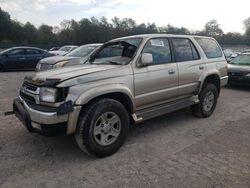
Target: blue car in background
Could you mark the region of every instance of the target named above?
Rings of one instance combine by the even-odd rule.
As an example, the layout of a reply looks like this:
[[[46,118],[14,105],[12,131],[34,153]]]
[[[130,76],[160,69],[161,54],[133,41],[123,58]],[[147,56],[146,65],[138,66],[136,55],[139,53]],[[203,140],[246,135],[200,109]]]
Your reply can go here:
[[[15,70],[35,70],[37,63],[42,59],[47,57],[54,56],[54,55],[44,50],[38,48],[30,47],[14,47],[0,52],[0,71]]]

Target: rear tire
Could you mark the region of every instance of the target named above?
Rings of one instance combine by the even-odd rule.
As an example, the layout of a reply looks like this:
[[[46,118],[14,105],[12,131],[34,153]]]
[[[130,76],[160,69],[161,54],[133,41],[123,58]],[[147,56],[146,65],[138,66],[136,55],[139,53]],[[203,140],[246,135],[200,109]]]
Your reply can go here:
[[[191,106],[191,110],[193,114],[194,115],[201,118],[206,118],[212,115],[216,106],[218,97],[218,91],[215,85],[214,84],[206,83],[205,84],[199,96],[199,98],[200,102],[198,104]]]
[[[119,102],[115,100],[111,99],[100,99],[88,105],[85,110],[82,111],[80,115],[75,135],[76,142],[81,149],[83,151],[90,155],[98,157],[105,157],[111,155],[117,151],[122,146],[125,141],[129,128],[129,116],[127,111],[125,107]]]

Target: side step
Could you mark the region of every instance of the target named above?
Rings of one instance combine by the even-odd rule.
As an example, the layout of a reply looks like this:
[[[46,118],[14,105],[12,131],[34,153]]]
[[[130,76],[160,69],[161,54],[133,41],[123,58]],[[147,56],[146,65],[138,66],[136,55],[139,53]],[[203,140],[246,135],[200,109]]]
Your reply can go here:
[[[136,122],[140,122],[146,120],[162,115],[179,110],[190,106],[198,103],[199,102],[198,97],[191,97],[193,98],[189,98],[180,100],[173,102],[168,103],[160,105],[145,109],[139,111],[134,114],[133,113],[133,118],[135,121]]]

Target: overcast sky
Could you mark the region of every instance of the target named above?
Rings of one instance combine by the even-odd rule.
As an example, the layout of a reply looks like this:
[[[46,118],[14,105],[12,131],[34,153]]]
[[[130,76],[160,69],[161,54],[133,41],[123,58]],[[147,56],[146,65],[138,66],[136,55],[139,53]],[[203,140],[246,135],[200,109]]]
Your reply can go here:
[[[250,13],[249,9],[250,5],[250,0],[239,0],[235,1],[223,0],[147,0],[0,0],[0,7],[11,14],[12,19],[15,19],[23,23],[28,21],[38,26],[43,23],[55,26],[58,26],[61,21],[65,19],[74,19],[78,21],[82,18],[85,17],[89,18],[93,16],[99,18],[102,16],[106,16],[109,20],[115,16],[122,18],[132,18],[137,21],[138,25],[140,23],[154,22],[159,26],[165,26],[169,24],[179,27],[183,26],[193,30],[201,30],[206,22],[212,19],[216,19],[221,25],[224,32],[244,32],[243,27],[243,20],[250,17]]]

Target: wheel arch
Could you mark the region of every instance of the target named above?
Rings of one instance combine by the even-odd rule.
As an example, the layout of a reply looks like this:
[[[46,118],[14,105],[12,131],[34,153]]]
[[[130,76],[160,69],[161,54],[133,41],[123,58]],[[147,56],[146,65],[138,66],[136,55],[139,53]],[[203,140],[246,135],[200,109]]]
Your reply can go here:
[[[208,83],[215,85],[215,86],[217,89],[219,95],[221,86],[220,80],[220,76],[217,74],[216,73],[212,73],[212,74],[207,75],[203,81],[200,88],[200,92],[198,93],[200,93],[205,84]]]
[[[93,88],[83,93],[76,101],[76,105],[81,105],[83,106],[88,104],[96,100],[103,98],[108,98],[116,100],[123,104],[127,110],[129,114],[132,114],[135,110],[134,98],[131,91],[127,87],[119,85],[112,86],[108,85],[100,87],[96,88]]]

